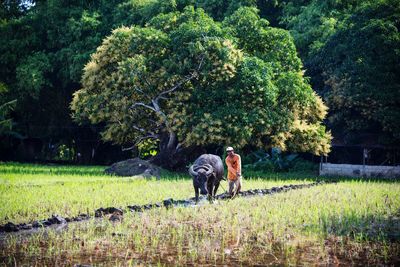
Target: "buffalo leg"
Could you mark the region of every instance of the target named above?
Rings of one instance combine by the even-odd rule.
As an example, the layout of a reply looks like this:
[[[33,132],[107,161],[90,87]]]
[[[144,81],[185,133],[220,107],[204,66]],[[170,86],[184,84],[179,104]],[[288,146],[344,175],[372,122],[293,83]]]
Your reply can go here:
[[[217,182],[215,185],[213,195],[213,197],[215,197],[218,189],[219,187],[220,182]]]
[[[213,199],[213,195],[212,197],[213,193],[213,183],[211,182],[207,182],[208,199],[210,201],[214,200]]]
[[[195,197],[196,205],[198,203],[199,193],[199,188],[198,187],[194,187],[195,193]]]

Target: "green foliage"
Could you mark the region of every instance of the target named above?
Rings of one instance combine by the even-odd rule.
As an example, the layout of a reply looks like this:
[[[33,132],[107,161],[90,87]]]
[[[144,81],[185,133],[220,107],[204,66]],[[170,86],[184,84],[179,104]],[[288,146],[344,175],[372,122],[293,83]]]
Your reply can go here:
[[[13,100],[6,100],[5,95],[6,94],[8,90],[6,86],[2,83],[0,81],[0,96],[1,100],[0,105],[0,136],[5,135],[11,133],[12,128],[13,124],[12,120],[10,117],[10,113],[15,107],[17,101],[15,99]]]
[[[117,33],[126,25],[134,25],[139,33],[137,47],[127,48],[130,56],[125,59],[115,51],[107,51],[102,54],[113,54],[116,60],[110,65],[99,66],[105,73],[91,73],[103,79],[113,71],[114,77],[95,84],[109,89],[108,96],[86,102],[87,107],[74,113],[77,120],[105,124],[107,128],[103,135],[104,139],[120,143],[133,143],[146,135],[159,138],[160,133],[175,134],[184,146],[229,142],[238,146],[249,144],[265,147],[277,146],[287,150],[325,153],[329,151],[330,136],[321,122],[327,111],[321,99],[313,93],[309,84],[321,95],[330,108],[327,126],[339,137],[372,133],[378,136],[377,142],[396,144],[400,139],[399,119],[398,40],[398,0],[305,0],[299,1],[285,0],[243,1],[191,0],[37,1],[7,0],[0,3],[0,82],[9,89],[2,100],[2,104],[15,99],[18,104],[7,105],[2,110],[14,109],[6,118],[14,117],[14,129],[26,136],[57,140],[75,138],[84,133],[71,121],[69,105],[73,91],[86,86],[81,81],[85,65],[102,45],[102,40],[115,29]],[[159,101],[163,114],[128,108],[133,102],[142,101],[149,103],[151,98],[179,83],[192,74],[193,78]],[[118,40],[111,44],[109,50],[118,49]],[[134,123],[147,131],[131,130]],[[203,55],[201,70],[196,71]],[[140,98],[138,88],[145,91]],[[126,88],[134,84],[136,89]],[[118,38],[128,38],[122,34]]]
[[[99,46],[85,67],[82,82],[83,88],[75,93],[71,106],[75,119],[81,122],[106,123],[106,129],[103,133],[103,138],[120,144],[140,142],[144,137],[160,139],[168,133],[174,133],[183,146],[217,144],[228,144],[240,147],[251,144],[266,148],[275,146],[296,151],[306,151],[325,155],[329,150],[330,136],[320,124],[326,113],[326,108],[301,74],[301,64],[290,36],[287,32],[269,27],[266,21],[259,18],[255,8],[241,8],[225,20],[223,24],[216,22],[201,9],[186,7],[183,12],[174,12],[156,16],[143,27],[136,26],[118,28]],[[243,36],[242,32],[251,32],[252,36]],[[303,142],[296,144],[297,139]]]
[[[331,110],[329,120],[332,128],[337,128],[348,134],[355,133],[371,133],[379,135],[377,142],[394,144],[400,142],[400,129],[398,121],[400,120],[400,74],[399,70],[400,62],[400,34],[398,30],[400,15],[400,6],[397,1],[383,1],[374,4],[364,5],[345,21],[340,29],[330,37],[326,44],[316,55],[315,64],[320,65],[324,71],[322,76],[327,86],[325,96]]]
[[[150,157],[154,156],[157,154],[158,144],[159,142],[155,140],[151,139],[147,139],[145,140],[144,140],[138,144],[139,157],[142,159],[146,159]]]
[[[352,14],[356,8],[367,2],[375,2],[368,0],[329,0],[327,1],[315,0],[309,1],[282,1],[281,5],[283,10],[282,15],[280,18],[280,23],[286,26],[292,34],[300,54],[304,60],[308,61],[313,54],[322,48],[331,35],[333,35],[339,27],[341,21]]]
[[[6,1],[0,5],[0,14],[1,18],[0,29],[0,81],[10,89],[5,96],[8,99],[17,99],[17,104],[12,114],[16,119],[16,130],[27,137],[44,138],[55,140],[66,139],[70,140],[83,132],[73,133],[72,129],[76,128],[69,115],[70,111],[68,107],[72,94],[79,86],[83,67],[96,47],[100,44],[103,37],[108,34],[113,24],[113,12],[109,12],[121,1],[72,1],[35,1],[33,6],[29,1]]]
[[[327,125],[334,133],[337,139],[343,139],[351,143],[363,141],[359,136],[373,134],[376,143],[396,144],[399,140],[399,130],[397,122],[400,114],[398,101],[399,83],[398,75],[399,55],[398,51],[399,41],[398,29],[399,13],[399,2],[395,0],[370,1],[350,0],[330,1],[312,0],[310,1],[283,1],[279,4],[282,9],[282,14],[279,19],[281,24],[287,28],[293,36],[298,50],[307,70],[306,74],[310,76],[314,89],[322,95],[330,109]],[[356,140],[350,140],[350,135],[357,136]]]
[[[268,62],[270,62],[274,75],[279,75],[282,73],[290,71],[297,72],[301,71],[302,64],[297,55],[293,40],[288,31],[281,29],[269,27],[269,22],[258,15],[258,10],[255,8],[240,8],[230,16],[224,20],[224,24],[230,26],[233,35],[238,38],[238,45],[246,52]]]
[[[73,161],[76,153],[75,152],[73,148],[71,148],[64,144],[60,144],[57,148],[56,152],[57,154],[55,158],[55,160],[68,161]]]
[[[243,167],[246,171],[255,172],[259,171],[264,172],[278,172],[287,171],[292,169],[299,170],[309,170],[309,165],[307,169],[299,169],[302,167],[306,167],[305,161],[299,158],[297,154],[283,154],[279,148],[272,148],[270,153],[263,150],[254,151],[250,155],[246,157],[246,161],[253,161],[250,163],[246,164],[245,163]]]
[[[20,97],[24,97],[29,96],[36,99],[39,97],[40,92],[43,87],[50,85],[48,80],[46,76],[51,70],[51,66],[48,58],[45,53],[38,52],[30,56],[17,67],[16,71],[17,85],[20,92]]]

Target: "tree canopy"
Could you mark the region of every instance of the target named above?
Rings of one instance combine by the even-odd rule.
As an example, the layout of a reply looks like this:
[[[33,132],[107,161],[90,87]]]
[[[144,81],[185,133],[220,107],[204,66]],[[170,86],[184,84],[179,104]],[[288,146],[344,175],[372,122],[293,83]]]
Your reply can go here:
[[[118,28],[104,40],[85,67],[82,82],[83,88],[76,92],[71,106],[76,120],[94,123],[105,122],[107,126],[103,138],[120,144],[135,143],[146,138],[166,139],[166,147],[175,150],[185,146],[214,144],[242,146],[253,144],[263,147],[275,146],[296,151],[306,151],[318,154],[327,154],[330,146],[330,135],[321,123],[326,113],[326,108],[322,101],[313,91],[303,76],[301,62],[297,56],[293,41],[288,32],[268,26],[268,21],[260,18],[255,8],[240,8],[221,23],[215,21],[203,11],[189,6],[182,12],[172,12],[154,17],[144,27],[136,26]]]
[[[341,135],[353,142],[363,133],[378,135],[377,142],[384,144],[397,144],[400,140],[400,127],[398,122],[400,118],[400,35],[399,31],[400,21],[400,6],[398,1],[386,1],[365,5],[343,22],[343,26],[333,35],[329,38],[325,46],[317,52],[312,63],[323,69],[322,77],[325,83],[325,98],[331,110],[329,120],[332,128],[341,129],[335,133]]]
[[[71,119],[69,106],[75,91],[86,87],[81,80],[88,80],[84,67],[98,47],[104,47],[104,38],[115,39],[121,30],[140,32],[140,38],[160,36],[154,47],[165,48],[166,54],[154,54],[152,59],[139,48],[129,50],[130,63],[120,56],[115,62],[124,62],[127,72],[133,65],[138,77],[146,77],[152,86],[141,85],[151,99],[130,99],[132,105],[139,101],[148,104],[161,93],[182,82],[174,91],[159,98],[160,107],[167,119],[161,120],[155,111],[144,117],[153,119],[145,128],[157,130],[155,135],[162,135],[163,143],[168,144],[169,132],[174,133],[176,142],[184,144],[187,136],[195,135],[205,136],[206,130],[196,129],[205,121],[195,114],[210,113],[210,121],[227,120],[220,111],[224,109],[233,110],[231,115],[244,114],[243,120],[236,120],[239,130],[244,124],[250,128],[240,131],[231,129],[229,135],[226,128],[215,136],[228,142],[227,136],[240,134],[237,143],[268,146],[277,144],[290,150],[305,151],[322,151],[312,142],[309,148],[292,146],[302,140],[295,132],[294,125],[316,126],[312,135],[308,127],[308,141],[314,135],[327,135],[317,120],[305,119],[295,112],[295,108],[283,106],[287,114],[279,121],[279,111],[274,107],[283,97],[281,92],[295,84],[300,91],[311,92],[310,85],[330,108],[324,123],[337,139],[342,139],[349,144],[361,143],[363,134],[373,134],[376,143],[391,145],[399,143],[399,130],[396,122],[399,118],[398,50],[399,4],[397,0],[304,0],[300,1],[284,0],[241,0],[237,1],[195,0],[124,0],[102,1],[35,1],[7,0],[0,3],[0,85],[7,89],[2,91],[3,120],[9,124],[13,120],[13,130],[20,133],[19,137],[40,139],[44,146],[56,143],[74,147],[89,157],[99,142],[99,132],[105,126],[104,138],[118,144],[132,144],[145,136],[117,130],[110,139],[112,121],[108,117],[101,120],[96,118],[96,124],[79,126]],[[259,126],[257,120],[262,116],[250,115],[254,108],[266,103],[262,110],[270,114],[268,118],[275,126]],[[212,28],[204,30],[198,22],[189,22],[188,6],[197,14],[202,9],[201,24]],[[228,79],[218,82],[212,73],[223,76],[224,63],[233,68]],[[75,114],[77,121],[90,120],[99,116],[86,111],[79,115]],[[267,97],[244,84],[246,79],[256,88],[267,88],[272,95]],[[187,145],[208,144],[214,141],[191,137]],[[247,108],[232,107],[239,96],[246,96]],[[144,106],[129,109],[130,114],[141,114],[145,112]],[[200,46],[189,48],[184,35]],[[216,55],[214,59],[206,57],[212,46]],[[222,68],[210,68],[217,60],[221,60]],[[323,107],[321,100],[312,95],[315,105]],[[185,122],[177,127],[177,116],[183,116]],[[132,76],[120,67],[118,75]],[[199,99],[204,100],[215,112],[201,104]],[[156,90],[159,81],[170,82]],[[264,99],[255,106],[255,95]],[[172,49],[176,41],[183,49]],[[112,45],[130,41],[125,40],[113,41]],[[159,71],[150,75],[149,67]],[[220,50],[233,52],[224,56]],[[200,37],[200,32],[211,39]],[[166,120],[172,120],[166,128]],[[195,29],[191,34],[189,26]],[[144,118],[139,120],[142,126]]]

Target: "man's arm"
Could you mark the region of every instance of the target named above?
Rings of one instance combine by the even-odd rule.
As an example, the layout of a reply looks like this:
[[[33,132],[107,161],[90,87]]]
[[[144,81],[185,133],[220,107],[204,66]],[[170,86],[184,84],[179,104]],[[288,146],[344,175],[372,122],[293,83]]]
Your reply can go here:
[[[237,172],[237,176],[241,176],[241,159],[240,155],[236,155],[238,156],[238,165],[237,163],[238,168]]]

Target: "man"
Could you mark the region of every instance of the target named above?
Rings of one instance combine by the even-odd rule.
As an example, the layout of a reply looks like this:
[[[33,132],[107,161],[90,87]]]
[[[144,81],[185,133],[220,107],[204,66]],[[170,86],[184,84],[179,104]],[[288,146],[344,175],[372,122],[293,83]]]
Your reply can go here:
[[[229,193],[231,197],[233,197],[237,194],[238,194],[241,188],[242,184],[241,179],[242,179],[241,170],[241,159],[240,155],[236,154],[235,153],[233,148],[231,147],[227,147],[226,152],[227,150],[227,156],[225,160],[228,169],[228,173]]]

